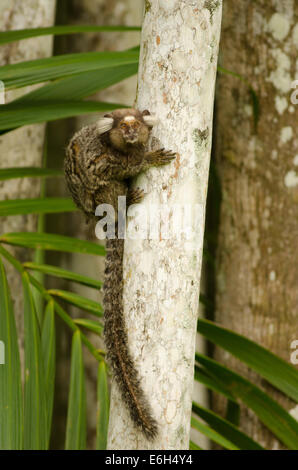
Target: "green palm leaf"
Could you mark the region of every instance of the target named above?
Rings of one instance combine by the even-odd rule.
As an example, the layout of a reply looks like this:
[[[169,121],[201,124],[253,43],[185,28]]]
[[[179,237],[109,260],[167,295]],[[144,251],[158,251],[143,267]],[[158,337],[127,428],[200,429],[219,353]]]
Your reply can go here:
[[[245,450],[262,450],[263,448],[256,442],[248,436],[241,431],[235,426],[226,420],[222,418],[215,413],[202,407],[198,404],[194,402],[193,405],[193,412],[195,413],[208,424],[214,430],[219,434],[224,437],[240,449]]]
[[[21,375],[17,334],[12,302],[9,288],[3,263],[0,256],[0,356],[0,450],[20,450],[22,446],[23,425]]]
[[[222,383],[218,381],[213,377],[208,374],[208,371],[203,368],[196,365],[195,368],[195,380],[196,380],[204,385],[211,390],[221,394],[230,400],[236,402],[236,401],[233,396],[230,392],[227,387],[225,387]]]
[[[139,49],[130,49],[130,50],[115,52],[93,52],[69,54],[60,55],[2,66],[1,69],[1,79],[4,83],[6,90],[22,87],[51,80],[65,77],[69,75],[73,75],[85,72],[124,65],[138,64],[139,55]]]
[[[212,441],[218,444],[224,448],[230,450],[238,450],[240,449],[222,435],[213,430],[212,428],[204,424],[193,417],[191,419],[191,423],[192,427],[207,437]]]
[[[18,103],[56,100],[69,101],[73,100],[77,101],[82,99],[125,79],[137,73],[138,68],[138,64],[128,64],[130,65],[119,66],[98,70],[81,73],[76,75],[68,76],[62,79],[56,80],[33,91],[24,95],[19,99],[14,101],[14,103]]]
[[[103,325],[97,321],[92,320],[88,319],[80,318],[78,318],[74,320],[75,324],[81,327],[83,327],[87,329],[100,336],[101,336],[103,329]]]
[[[63,176],[62,170],[49,169],[45,168],[33,167],[14,167],[12,168],[6,168],[0,169],[0,180],[5,180],[17,178],[32,177],[50,177]]]
[[[83,357],[81,337],[79,330],[73,336],[71,358],[71,371],[69,395],[67,421],[65,450],[84,450],[86,447],[86,400],[85,383]]]
[[[196,444],[192,441],[190,441],[189,446],[189,450],[204,450],[201,448]]]
[[[23,273],[22,278],[23,283],[24,299],[25,348],[25,370],[24,393],[25,397],[24,414],[24,450],[32,450],[47,449],[48,441],[48,434],[46,410],[46,393],[44,371],[44,364],[42,358],[41,337],[31,290],[27,273]]]
[[[104,247],[95,243],[70,237],[46,233],[24,232],[19,232],[15,233],[8,233],[0,236],[0,242],[12,245],[21,246],[29,248],[40,248],[46,250],[50,250],[91,254],[96,255],[103,256],[105,255],[105,251]]]
[[[55,323],[54,304],[53,302],[49,302],[46,307],[43,321],[42,332],[42,349],[44,366],[45,376],[46,408],[47,406],[47,441],[49,446],[50,435],[51,431],[52,415],[54,398],[55,376]]]
[[[91,113],[100,113],[113,110],[124,106],[120,104],[86,101],[40,101],[29,103],[23,103],[18,101],[18,102],[5,105],[1,105],[0,122],[0,131],[9,131],[17,127],[40,122],[45,122]]]
[[[102,282],[98,280],[76,273],[72,271],[66,270],[62,268],[50,265],[28,262],[23,264],[24,268],[32,270],[41,272],[45,274],[68,280],[93,288],[100,289],[102,286]]]
[[[103,316],[103,310],[101,305],[97,302],[77,294],[63,290],[56,289],[47,290],[49,294],[60,298],[69,303],[77,307],[87,311],[99,317]]]
[[[229,389],[234,398],[238,398],[259,417],[259,419],[290,449],[298,449],[298,423],[294,418],[266,393],[243,377],[228,369],[217,362],[200,354],[196,354],[196,360],[205,367],[209,374],[213,376],[216,380],[221,381],[223,385]]]
[[[108,387],[107,370],[106,364],[103,360],[98,367],[97,397],[97,416],[96,439],[96,450],[105,450],[107,445],[107,438],[109,418],[109,408],[110,404]]]
[[[76,211],[77,209],[73,201],[69,198],[56,198],[45,198],[23,199],[10,200],[0,201],[0,216],[8,216],[24,214],[36,214],[55,213]]]
[[[34,28],[0,32],[0,44],[5,44],[11,42],[33,37],[49,35],[65,35],[77,33],[102,32],[127,32],[140,31],[141,28],[138,26],[111,26],[79,25],[69,25],[67,26],[57,26],[41,28]]]
[[[245,363],[263,377],[270,383],[298,402],[298,371],[291,365],[258,344],[234,332],[219,326],[212,322],[202,319],[198,319],[198,331],[211,341],[229,352],[241,361]]]

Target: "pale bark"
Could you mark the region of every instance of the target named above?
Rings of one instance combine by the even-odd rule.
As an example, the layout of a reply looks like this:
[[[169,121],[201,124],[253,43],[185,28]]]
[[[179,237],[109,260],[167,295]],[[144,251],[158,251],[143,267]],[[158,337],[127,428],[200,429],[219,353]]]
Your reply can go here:
[[[112,385],[109,437],[109,449],[188,449],[194,372],[194,359],[206,199],[212,130],[213,100],[221,16],[221,1],[147,1],[142,33],[137,106],[140,110],[147,109],[159,116],[160,122],[153,132],[155,138],[153,145],[158,145],[178,152],[177,161],[161,169],[153,169],[138,178],[137,185],[143,188],[147,194],[141,207],[153,217],[164,203],[171,212],[170,223],[177,214],[176,205],[190,205],[197,221],[193,235],[188,241],[185,236],[164,238],[158,228],[157,239],[147,238],[134,240],[127,237],[125,244],[124,275],[124,306],[130,349],[140,374],[142,386],[149,400],[160,427],[159,438],[151,444],[134,428],[116,385]],[[130,231],[143,221],[128,217],[128,227]]]
[[[38,124],[23,127],[0,137],[0,151],[1,157],[0,164],[1,168],[17,166],[40,166],[43,152],[44,132],[45,128],[44,124]],[[1,0],[0,5],[0,31],[18,29],[50,26],[54,23],[55,9],[55,0]],[[8,44],[0,47],[0,64],[3,65],[50,56],[52,52],[52,38],[48,37],[34,38]],[[39,184],[34,180],[25,178],[0,182],[0,199],[9,199],[39,197]],[[12,293],[21,346],[21,358],[23,354],[23,318],[22,295],[22,284],[14,269],[8,265],[6,269],[10,288]],[[1,218],[1,233],[11,232],[32,231],[36,230],[36,216],[30,215]],[[6,103],[12,100],[31,89],[31,87],[6,92],[5,97]],[[27,251],[11,247],[11,252],[15,254],[23,261]]]
[[[260,118],[257,134],[254,130],[251,101],[247,86],[233,77],[220,76],[217,105],[217,158],[223,196],[220,221],[217,260],[217,277],[216,320],[224,326],[249,337],[290,362],[291,344],[297,337],[298,293],[297,287],[298,271],[297,260],[298,256],[297,245],[298,222],[297,213],[298,190],[297,165],[298,141],[296,135],[298,107],[291,102],[291,82],[297,79],[298,5],[295,0],[278,1],[274,0],[230,0],[225,3],[221,49],[222,66],[240,74],[253,85],[258,95],[260,110]],[[242,411],[241,428],[267,448],[278,448],[280,445],[251,412]],[[217,357],[227,365],[234,367],[267,390],[288,409],[295,405],[230,356],[218,350]],[[216,409],[223,411],[223,403],[216,397]]]

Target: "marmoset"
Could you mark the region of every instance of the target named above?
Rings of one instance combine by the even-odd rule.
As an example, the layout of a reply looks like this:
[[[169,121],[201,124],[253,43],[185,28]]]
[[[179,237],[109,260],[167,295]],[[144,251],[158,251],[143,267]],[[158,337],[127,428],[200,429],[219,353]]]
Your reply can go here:
[[[157,119],[146,110],[142,112],[135,109],[120,109],[106,115],[94,124],[84,127],[73,136],[67,148],[64,168],[67,185],[75,203],[85,214],[88,220],[95,219],[95,211],[97,206],[101,204],[109,204],[113,206],[115,213],[115,223],[117,231],[118,211],[118,197],[124,195],[127,199],[127,206],[141,201],[144,196],[143,190],[137,189],[133,190],[129,188],[129,179],[153,166],[160,166],[170,163],[177,155],[173,152],[162,149],[147,152],[146,147],[152,127],[157,123]],[[123,312],[123,259],[124,239],[116,238],[107,238],[106,247],[107,252],[106,257],[103,292],[104,312],[104,337],[107,350],[107,358],[110,365],[124,401],[128,408],[132,419],[136,426],[141,429],[146,437],[151,440],[157,435],[158,427],[141,386],[137,371],[128,348],[128,341]]]

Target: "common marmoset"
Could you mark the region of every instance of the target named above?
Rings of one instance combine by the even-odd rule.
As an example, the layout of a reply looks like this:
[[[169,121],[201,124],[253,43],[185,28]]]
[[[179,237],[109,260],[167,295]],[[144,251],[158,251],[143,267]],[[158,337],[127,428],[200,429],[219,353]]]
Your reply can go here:
[[[115,211],[115,223],[117,229],[118,213],[118,196],[127,196],[127,206],[141,201],[144,195],[143,191],[139,189],[133,190],[129,189],[129,178],[133,177],[152,166],[160,166],[170,163],[175,157],[175,153],[161,149],[153,151],[146,151],[146,146],[152,128],[158,120],[147,111],[141,112],[135,109],[119,109],[105,116],[94,124],[85,127],[76,133],[71,140],[67,148],[65,162],[65,176],[68,187],[75,203],[85,214],[88,219],[95,219],[95,208],[101,204],[111,204]],[[123,259],[124,239],[111,239],[107,238],[106,246],[107,250],[105,270],[104,288],[104,337],[107,350],[107,357],[124,400],[127,405],[132,419],[136,426],[140,428],[148,439],[152,439],[156,436],[158,428],[140,384],[137,371],[131,357],[128,346],[128,342],[123,313]]]

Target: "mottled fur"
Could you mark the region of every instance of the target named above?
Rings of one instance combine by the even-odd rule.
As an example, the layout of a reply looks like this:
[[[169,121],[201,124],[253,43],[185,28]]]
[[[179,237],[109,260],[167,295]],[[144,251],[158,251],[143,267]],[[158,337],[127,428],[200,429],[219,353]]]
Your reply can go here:
[[[147,110],[142,113],[134,109],[119,109],[108,115],[107,119],[95,124],[85,127],[75,134],[68,145],[65,160],[65,174],[67,185],[76,204],[85,214],[88,220],[93,219],[97,205],[105,203],[113,205],[117,219],[118,196],[127,196],[128,205],[140,201],[144,193],[140,190],[129,190],[128,179],[153,166],[165,165],[176,157],[173,152],[162,149],[151,152],[145,150],[151,128],[144,120],[150,114]],[[107,239],[107,249],[104,288],[104,317],[105,321],[104,334],[107,351],[107,356],[112,368],[124,401],[127,405],[132,419],[136,426],[140,428],[148,439],[153,439],[157,433],[157,424],[152,416],[149,405],[141,387],[137,371],[133,363],[128,347],[128,343],[123,311],[123,255],[124,239]]]

